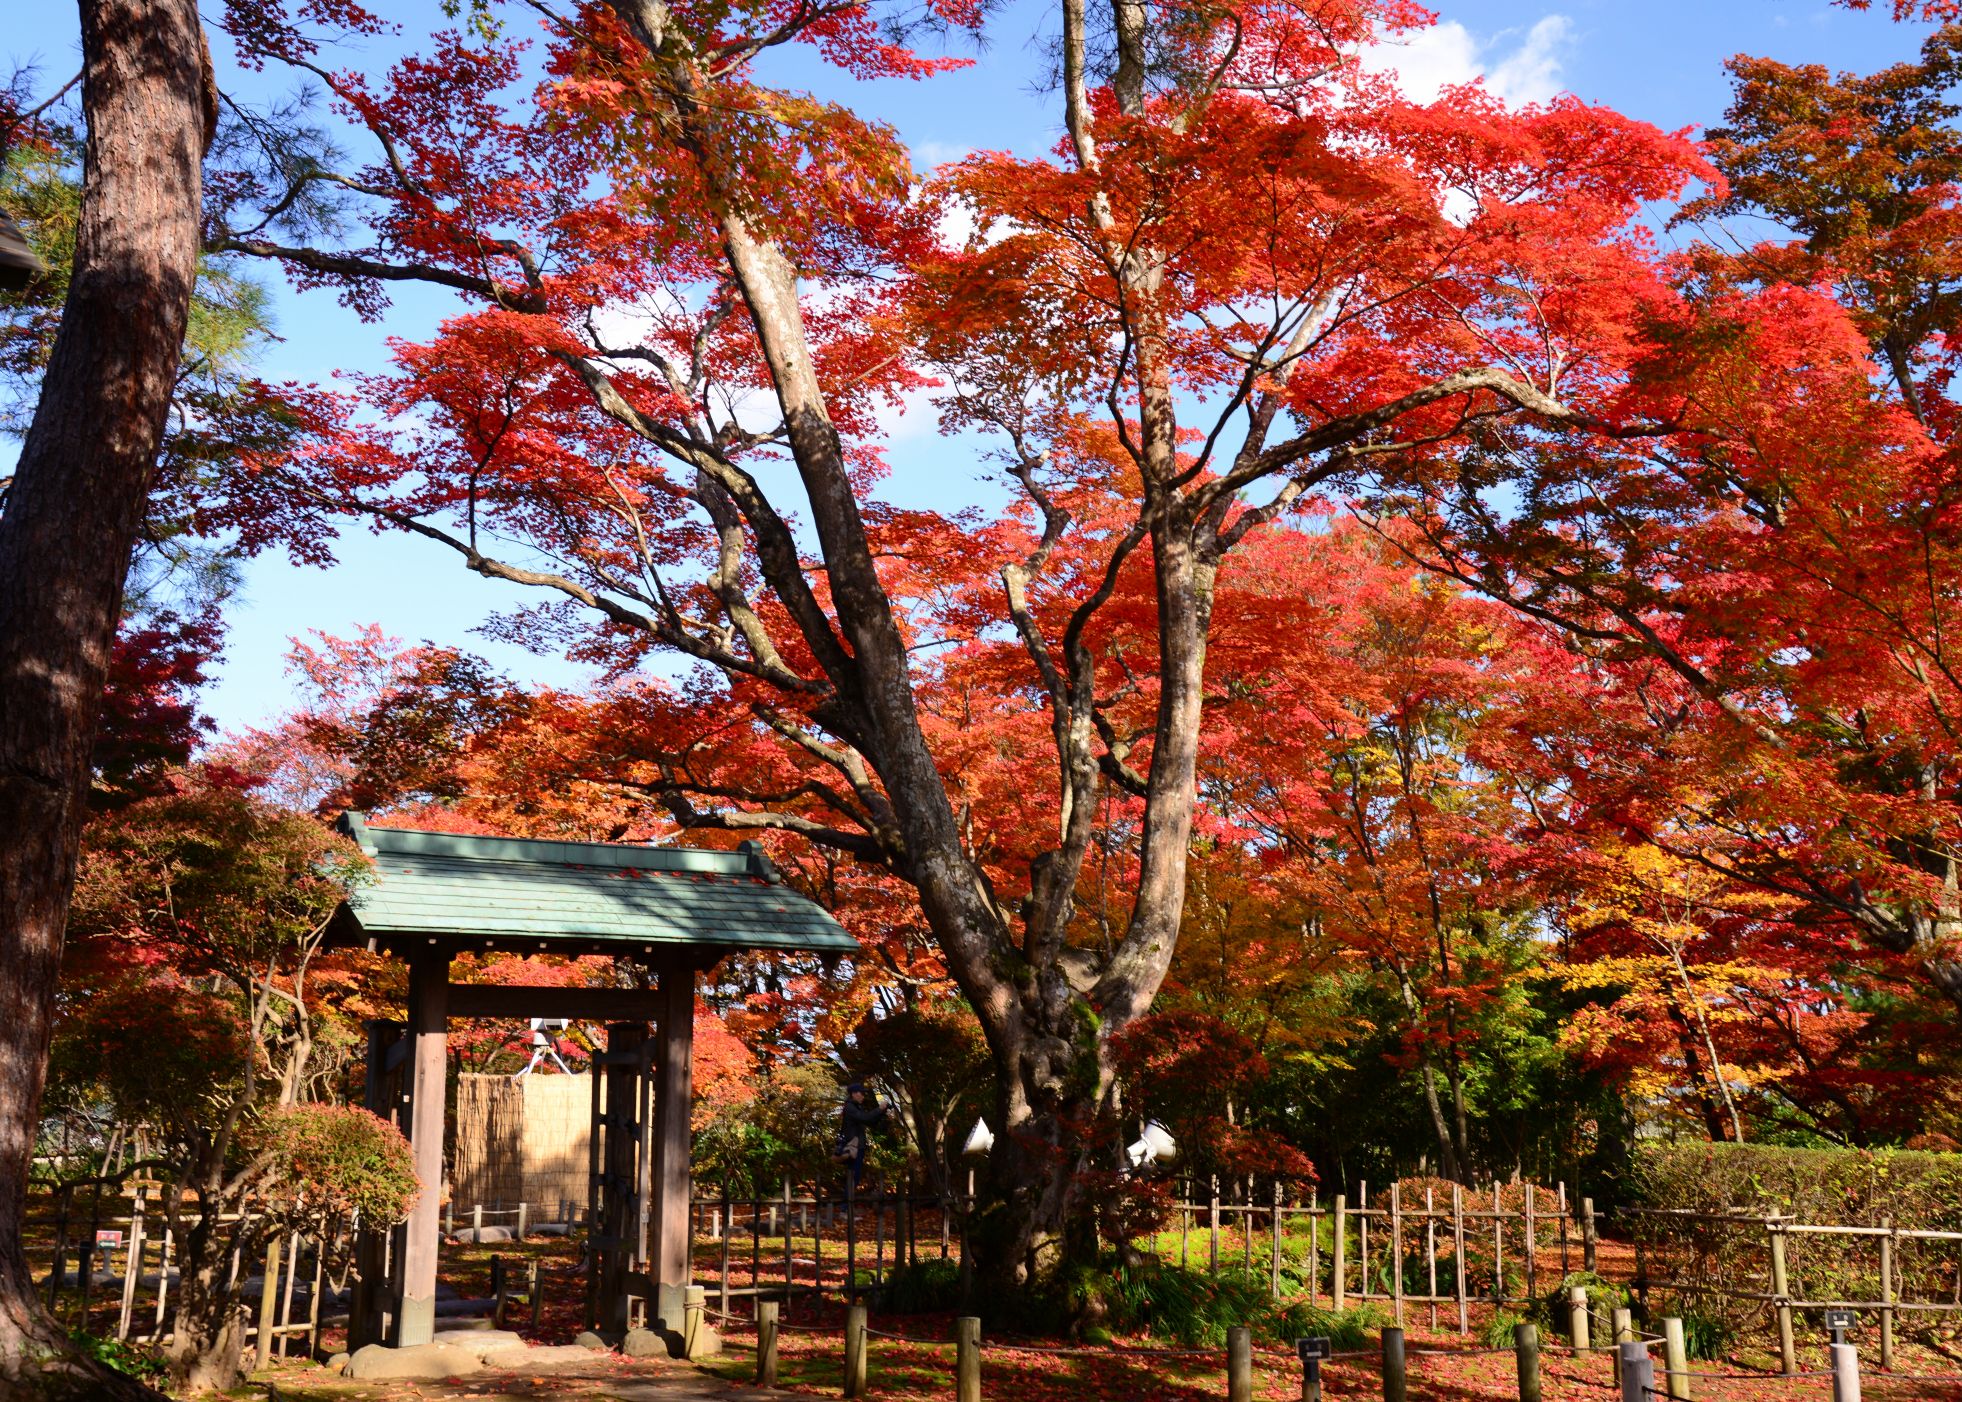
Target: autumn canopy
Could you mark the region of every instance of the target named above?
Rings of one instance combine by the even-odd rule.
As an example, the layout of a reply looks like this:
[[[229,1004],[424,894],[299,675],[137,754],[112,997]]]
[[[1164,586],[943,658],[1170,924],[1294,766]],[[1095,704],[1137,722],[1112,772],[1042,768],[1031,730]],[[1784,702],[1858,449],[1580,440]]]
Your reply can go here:
[[[128,873],[174,824],[280,824],[362,807],[386,822],[483,834],[726,845],[752,837],[865,948],[843,967],[742,955],[710,975],[698,1155],[775,1173],[810,1065],[891,1078],[919,1173],[941,1184],[974,1116],[994,1131],[972,1242],[989,1284],[1035,1296],[1106,1249],[1113,1152],[1152,1116],[1223,1174],[1611,1174],[1640,1126],[1732,1139],[1954,1147],[1961,1138],[1961,767],[1962,473],[1953,380],[1962,295],[1962,31],[1905,6],[1918,54],[1871,77],[1739,57],[1731,110],[1703,133],[1669,132],[1571,96],[1512,105],[1476,83],[1421,102],[1366,53],[1434,23],[1405,0],[1063,1],[1046,22],[1049,150],[978,149],[930,169],[854,102],[885,79],[931,84],[1002,36],[977,0],[643,0],[447,6],[454,25],[418,33],[343,0],[230,0],[219,16],[240,65],[309,87],[332,120],[237,109],[204,164],[202,287],[275,279],[389,329],[396,296],[441,297],[441,323],[317,384],[264,384],[221,354],[167,432],[150,514],[158,540],[321,564],[351,530],[532,593],[499,632],[599,674],[586,689],[515,682],[449,638],[407,647],[381,631],[295,643],[300,704],[251,732],[195,734],[197,662],[218,646],[217,611],[132,614],[110,674],[91,839],[65,976],[81,1010],[221,971],[257,1010],[241,1036],[292,1038],[282,1104],[342,1095],[347,1062],[314,1063],[312,1017],[347,1030],[401,994],[376,967],[336,955],[313,970],[322,1007],[301,1007],[291,960],[170,925]],[[31,373],[59,318],[31,292],[11,303],[0,351]],[[54,210],[67,132],[49,134],[8,178]],[[453,1042],[473,1068],[511,1055],[513,1028]],[[931,402],[940,439],[894,439],[896,411]],[[350,35],[403,50],[385,69],[347,58]],[[918,481],[954,462],[968,474],[927,508]],[[614,971],[583,959],[548,977],[603,983]],[[489,957],[470,976],[521,981]]]

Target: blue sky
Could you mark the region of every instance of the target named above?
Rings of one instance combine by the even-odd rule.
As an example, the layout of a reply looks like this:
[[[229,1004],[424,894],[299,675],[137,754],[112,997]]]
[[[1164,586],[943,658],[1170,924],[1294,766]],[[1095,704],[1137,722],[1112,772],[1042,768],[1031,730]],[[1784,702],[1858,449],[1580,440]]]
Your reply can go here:
[[[1510,100],[1537,100],[1565,90],[1668,128],[1699,128],[1720,118],[1729,92],[1721,64],[1739,51],[1864,71],[1911,56],[1924,29],[1810,0],[1464,0],[1435,0],[1441,23],[1404,50],[1386,55],[1415,96],[1480,74]],[[494,612],[537,597],[469,575],[437,547],[397,536],[375,537],[359,529],[345,538],[340,565],[328,570],[297,570],[276,553],[252,563],[231,613],[227,658],[205,705],[225,728],[260,723],[292,703],[282,658],[289,638],[314,628],[344,634],[372,621],[404,639],[445,641],[477,650],[523,681],[567,683],[581,675],[568,663],[471,634]],[[975,148],[1046,149],[1057,133],[1058,104],[1037,89],[1056,6],[1052,0],[1011,0],[972,69],[923,84],[892,82],[859,86],[851,100],[901,131],[922,168]],[[280,340],[266,358],[268,376],[326,382],[337,371],[376,368],[383,360],[385,337],[422,335],[455,304],[430,292],[410,292],[381,325],[363,325],[325,294],[298,295],[281,288],[276,296]],[[970,445],[936,438],[928,414],[915,413],[898,420],[891,494],[902,501],[952,507],[992,495],[978,480]],[[69,6],[15,0],[0,39],[0,61],[35,64],[50,87],[77,67],[76,16]],[[441,22],[435,4],[388,4],[410,35]],[[801,65],[783,76],[838,95],[846,81]],[[336,65],[381,64],[388,51],[342,51]],[[264,80],[226,70],[221,56],[221,77],[248,95]],[[0,463],[13,456],[14,444],[0,444]]]

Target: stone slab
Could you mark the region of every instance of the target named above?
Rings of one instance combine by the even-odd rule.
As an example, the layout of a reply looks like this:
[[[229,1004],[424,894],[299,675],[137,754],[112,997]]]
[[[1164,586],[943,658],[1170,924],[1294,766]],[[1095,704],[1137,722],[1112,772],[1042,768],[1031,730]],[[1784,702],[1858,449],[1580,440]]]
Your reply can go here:
[[[590,1367],[596,1360],[595,1351],[576,1345],[566,1345],[506,1348],[485,1354],[482,1361],[485,1367],[502,1371],[530,1371],[549,1372],[557,1369]]]
[[[463,1350],[481,1358],[490,1353],[525,1347],[525,1339],[515,1331],[486,1328],[478,1329],[452,1329],[439,1330],[434,1339],[435,1343]]]
[[[447,1344],[434,1342],[400,1348],[391,1348],[378,1344],[367,1345],[351,1354],[345,1375],[356,1380],[392,1379],[437,1380],[475,1373],[481,1367],[479,1357],[473,1352]]]

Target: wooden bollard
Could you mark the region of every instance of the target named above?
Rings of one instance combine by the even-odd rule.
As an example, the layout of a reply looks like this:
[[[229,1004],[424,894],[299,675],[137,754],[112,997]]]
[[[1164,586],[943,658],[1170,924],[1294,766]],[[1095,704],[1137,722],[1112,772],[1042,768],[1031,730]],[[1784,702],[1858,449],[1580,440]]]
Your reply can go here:
[[[535,1258],[528,1264],[528,1288],[531,1316],[531,1326],[535,1332],[540,1326],[542,1315],[542,1277],[541,1262]]]
[[[527,1235],[528,1219],[528,1204],[521,1200],[518,1205],[514,1240],[521,1240]]]
[[[761,1387],[776,1387],[778,1366],[778,1329],[779,1303],[773,1300],[760,1300],[757,1304],[756,1321],[758,1334],[756,1384]]]
[[[1542,1402],[1538,1328],[1532,1323],[1520,1323],[1514,1327],[1515,1350],[1519,1393],[1519,1402]]]
[[[276,1315],[277,1289],[281,1266],[281,1239],[276,1233],[267,1245],[262,1291],[259,1306],[255,1358],[255,1369],[263,1369],[268,1366],[273,1344],[273,1332]]]
[[[1618,1307],[1611,1310],[1610,1316],[1615,1363],[1615,1376],[1618,1383],[1620,1376],[1620,1345],[1635,1339],[1632,1311],[1626,1307]]]
[[[1582,1214],[1583,1261],[1584,1269],[1591,1273],[1595,1272],[1597,1267],[1597,1251],[1598,1239],[1594,1203],[1592,1197],[1582,1198],[1581,1208]]]
[[[1252,1353],[1250,1328],[1245,1327],[1231,1327],[1227,1332],[1227,1402],[1252,1402]]]
[[[962,1316],[956,1320],[956,1402],[982,1402],[980,1346],[981,1342],[981,1322],[978,1317]]]
[[[1667,1317],[1663,1320],[1665,1381],[1664,1390],[1672,1402],[1689,1402],[1692,1397],[1683,1320],[1678,1317]]]
[[[1586,1355],[1590,1350],[1590,1323],[1588,1313],[1588,1298],[1586,1288],[1582,1286],[1573,1286],[1569,1292],[1569,1320],[1571,1345],[1576,1355]]]
[[[1407,1402],[1407,1385],[1405,1339],[1404,1329],[1394,1326],[1385,1326],[1381,1335],[1383,1395],[1384,1402]]]
[[[503,1256],[494,1256],[491,1261],[491,1291],[493,1303],[492,1318],[492,1328],[500,1330],[504,1328],[504,1320],[508,1299],[509,1285],[507,1277],[507,1262]]]
[[[867,1306],[861,1303],[848,1306],[844,1339],[844,1372],[842,1395],[847,1398],[863,1398],[866,1394],[867,1368],[866,1350]]]

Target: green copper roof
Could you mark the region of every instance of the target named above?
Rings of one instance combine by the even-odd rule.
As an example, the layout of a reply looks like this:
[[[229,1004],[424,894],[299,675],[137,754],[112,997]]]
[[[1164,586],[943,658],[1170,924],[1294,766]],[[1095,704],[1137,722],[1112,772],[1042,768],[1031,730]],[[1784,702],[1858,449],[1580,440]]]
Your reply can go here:
[[[856,953],[857,942],[814,902],[788,889],[755,843],[733,852],[474,836],[369,826],[352,811],[338,825],[374,859],[373,877],[353,894],[337,918],[333,943],[399,949],[428,944],[522,952],[601,953],[684,945],[723,949],[781,949],[833,954]]]

